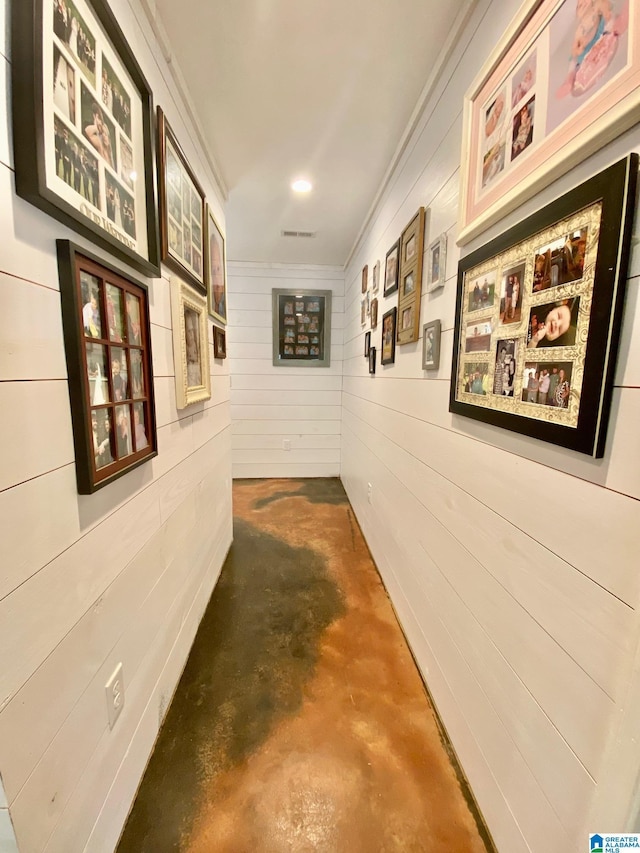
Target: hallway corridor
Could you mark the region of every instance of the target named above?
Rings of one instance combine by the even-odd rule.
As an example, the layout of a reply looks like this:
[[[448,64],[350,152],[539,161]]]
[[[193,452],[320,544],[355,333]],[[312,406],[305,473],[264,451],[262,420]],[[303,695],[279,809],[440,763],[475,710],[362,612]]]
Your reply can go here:
[[[118,847],[118,853],[307,853],[407,853],[413,851],[452,853],[485,853],[492,848],[445,743],[417,670],[339,480],[242,480],[234,482],[234,541],[209,604]]]

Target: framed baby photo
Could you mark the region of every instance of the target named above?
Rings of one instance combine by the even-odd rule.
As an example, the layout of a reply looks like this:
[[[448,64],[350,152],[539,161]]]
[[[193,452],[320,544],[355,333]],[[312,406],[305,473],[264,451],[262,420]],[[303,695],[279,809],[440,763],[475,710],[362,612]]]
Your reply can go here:
[[[439,319],[429,322],[423,326],[423,347],[422,370],[434,370],[439,369],[440,355],[441,322]]]
[[[206,261],[206,271],[209,315],[226,325],[227,321],[227,283],[225,239],[212,213],[211,208],[207,204],[207,237],[206,242],[207,248],[205,257]]]
[[[209,356],[208,317],[206,299],[198,294],[181,278],[174,275],[171,279],[171,306],[176,396],[177,408],[182,410],[188,406],[211,398],[211,382]]]
[[[57,248],[62,314],[74,440],[77,483],[79,494],[91,494],[157,455],[157,447],[150,334],[148,290],[145,285],[68,241],[58,240]]]
[[[162,261],[172,270],[203,294],[207,293],[205,273],[205,241],[206,237],[205,208],[205,195],[162,110],[158,106],[158,142],[160,213],[162,249]]]
[[[394,363],[395,359],[396,330],[397,316],[397,309],[395,306],[384,314],[382,320],[381,360],[381,364],[385,365]]]
[[[443,233],[436,239],[432,242],[427,251],[427,291],[431,292],[443,286],[445,282],[446,266],[447,234]]]
[[[273,342],[273,366],[324,367],[330,366],[331,354],[331,313],[332,293],[328,290],[306,290],[277,288],[272,290]]]
[[[402,233],[400,241],[399,291],[398,304],[398,321],[396,333],[396,340],[399,345],[410,343],[417,340],[419,335],[419,321],[421,298],[421,289],[423,264],[425,219],[425,208],[421,207]]]
[[[214,343],[214,358],[222,360],[226,358],[226,331],[214,325],[213,329]]]
[[[400,242],[398,239],[386,254],[385,267],[384,296],[392,295],[398,288],[398,267]]]
[[[640,8],[629,0],[608,0],[584,2],[573,0],[526,0],[466,94],[464,107],[458,244],[463,245],[637,122],[640,106]]]
[[[597,174],[460,261],[458,268],[458,286],[450,403],[450,411],[599,458],[603,457],[624,302],[638,171],[638,154],[633,154]]]
[[[16,191],[18,195],[140,272],[150,276],[160,275],[160,242],[157,215],[153,97],[151,90],[106,0],[20,0],[11,4],[13,144]]]

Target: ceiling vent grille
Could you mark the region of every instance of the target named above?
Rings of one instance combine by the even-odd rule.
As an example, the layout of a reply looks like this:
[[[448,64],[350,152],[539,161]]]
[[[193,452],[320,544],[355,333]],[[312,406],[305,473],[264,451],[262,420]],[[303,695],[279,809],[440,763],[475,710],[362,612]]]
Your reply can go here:
[[[286,230],[282,230],[280,235],[284,237],[305,238],[313,238],[316,236],[316,232],[308,231]]]

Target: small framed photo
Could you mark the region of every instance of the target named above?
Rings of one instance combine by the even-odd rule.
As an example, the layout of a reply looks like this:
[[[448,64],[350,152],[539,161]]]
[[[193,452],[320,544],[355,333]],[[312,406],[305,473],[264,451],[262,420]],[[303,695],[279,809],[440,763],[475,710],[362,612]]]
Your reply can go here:
[[[376,370],[376,347],[370,347],[368,358],[369,358],[369,364],[368,366],[369,374],[375,374]]]
[[[182,409],[192,404],[210,399],[211,395],[211,381],[209,359],[209,346],[207,308],[206,299],[195,292],[185,281],[174,275],[171,279],[171,299],[175,377],[177,408]]]
[[[401,260],[399,274],[399,279],[402,285],[399,297],[398,306],[400,321],[397,333],[397,343],[401,345],[417,341],[419,334],[419,322],[423,257],[423,247],[425,224],[425,208],[421,206],[416,214],[403,231],[400,242],[401,250]]]
[[[304,290],[279,288],[272,291],[273,335],[273,366],[329,367],[331,358],[331,314],[332,294],[330,290]]]
[[[434,370],[439,368],[440,356],[441,321],[438,319],[425,324],[423,328],[423,353],[422,366],[423,370]]]
[[[73,427],[78,490],[81,495],[92,493],[157,455],[157,446],[151,353],[148,292],[146,286],[66,240],[58,240],[57,245],[63,323]]]
[[[226,359],[226,331],[214,325],[213,327],[214,345],[214,359]]]
[[[366,359],[369,355],[371,344],[371,331],[367,331],[365,334],[364,351],[364,355]]]
[[[226,325],[227,321],[227,283],[225,239],[212,213],[211,208],[207,204],[207,233],[205,259],[209,315]]]
[[[155,183],[152,92],[107,0],[19,0],[11,4],[12,30],[12,68],[13,142],[16,194],[145,275],[160,276],[160,250]]]
[[[380,279],[380,271],[381,265],[379,259],[373,267],[372,280],[372,289],[373,293],[377,293],[379,289]]]
[[[361,314],[360,316],[361,326],[365,326],[366,322],[367,310],[367,303],[366,298],[363,297],[361,300]]]
[[[365,313],[366,317],[370,317],[371,313],[371,295],[368,289],[365,295]]]
[[[377,327],[378,317],[378,299],[374,298],[371,302],[370,314],[371,322],[371,328],[374,329]]]
[[[171,269],[203,294],[207,293],[204,252],[205,224],[205,195],[162,111],[158,106],[158,144],[162,255],[162,260]]]
[[[384,296],[387,296],[395,292],[398,288],[398,265],[400,241],[398,239],[386,254],[385,269]]]
[[[382,321],[381,365],[394,363],[395,359],[396,328],[397,320],[397,307],[394,307],[384,314]]]
[[[446,271],[446,261],[447,239],[446,233],[442,233],[437,239],[433,241],[429,247],[427,255],[427,291],[430,292],[440,287],[444,286]]]
[[[365,265],[362,270],[361,279],[361,291],[363,294],[367,292],[368,284],[368,265]]]

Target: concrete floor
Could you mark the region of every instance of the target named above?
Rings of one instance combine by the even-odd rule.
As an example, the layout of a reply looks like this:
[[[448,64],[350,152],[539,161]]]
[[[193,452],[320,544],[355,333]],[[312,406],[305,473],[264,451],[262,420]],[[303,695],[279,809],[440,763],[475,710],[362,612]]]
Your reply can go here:
[[[410,852],[485,853],[492,848],[438,724],[423,685],[339,480],[247,480],[234,483],[234,542],[210,602],[121,839],[117,853],[345,853],[406,853]]]

